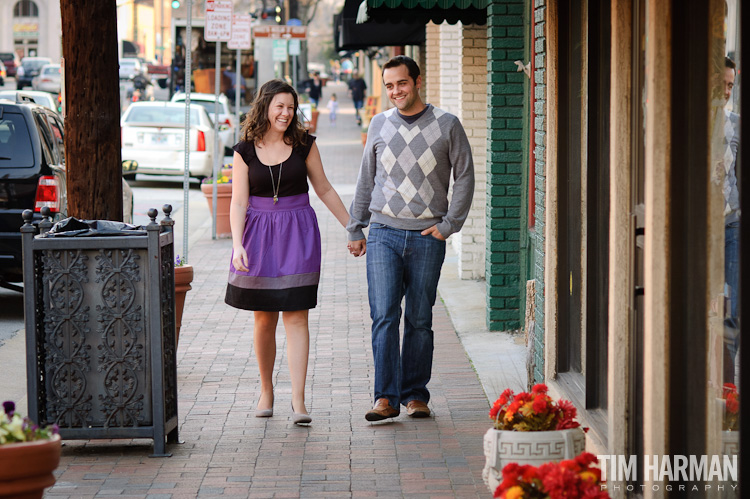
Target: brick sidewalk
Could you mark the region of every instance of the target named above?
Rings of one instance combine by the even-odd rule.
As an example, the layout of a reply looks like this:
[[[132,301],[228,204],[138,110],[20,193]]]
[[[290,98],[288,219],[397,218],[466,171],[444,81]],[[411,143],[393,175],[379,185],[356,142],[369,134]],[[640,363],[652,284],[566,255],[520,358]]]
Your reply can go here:
[[[435,305],[435,359],[431,384],[433,418],[414,420],[403,414],[392,422],[369,424],[363,417],[372,404],[372,357],[364,259],[355,259],[346,252],[344,231],[317,198],[311,200],[319,218],[323,247],[323,264],[318,306],[310,312],[311,353],[306,396],[313,423],[309,428],[297,427],[290,420],[291,387],[285,349],[285,337],[281,320],[277,336],[277,363],[275,371],[275,416],[263,420],[253,417],[260,385],[252,338],[252,313],[227,307],[223,301],[231,244],[229,240],[202,240],[191,246],[191,264],[197,269],[192,291],[188,293],[178,352],[178,374],[180,437],[184,444],[167,446],[173,457],[150,459],[151,440],[68,441],[64,447],[56,485],[47,491],[47,497],[140,497],[155,498],[226,497],[490,497],[480,475],[484,464],[482,437],[488,426],[488,401],[442,304]],[[336,129],[328,129],[327,115],[320,113],[319,144],[329,178],[339,187],[355,183],[362,148],[346,94],[342,89],[327,90],[338,93],[342,110]],[[339,189],[347,207],[352,196]]]

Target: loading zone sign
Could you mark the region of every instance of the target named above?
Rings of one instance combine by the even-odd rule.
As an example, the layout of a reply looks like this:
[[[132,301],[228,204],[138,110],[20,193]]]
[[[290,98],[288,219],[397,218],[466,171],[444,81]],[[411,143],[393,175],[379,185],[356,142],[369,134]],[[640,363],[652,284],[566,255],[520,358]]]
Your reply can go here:
[[[252,48],[251,29],[251,16],[247,14],[234,14],[232,17],[232,29],[231,38],[228,44],[228,48],[233,49],[248,49]]]
[[[205,4],[206,10],[206,20],[204,36],[206,41],[230,41],[232,32],[232,20],[233,4],[232,0],[206,0]]]

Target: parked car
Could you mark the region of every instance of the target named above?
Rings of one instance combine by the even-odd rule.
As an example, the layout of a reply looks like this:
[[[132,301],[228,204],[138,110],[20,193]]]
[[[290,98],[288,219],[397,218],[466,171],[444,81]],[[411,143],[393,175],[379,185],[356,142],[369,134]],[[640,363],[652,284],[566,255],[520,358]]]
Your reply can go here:
[[[22,248],[20,228],[23,224],[21,213],[28,208],[34,210],[34,222],[41,220],[40,208],[47,207],[52,211],[54,221],[67,217],[66,177],[63,121],[57,113],[32,101],[22,92],[18,92],[15,100],[0,99],[0,286],[21,291],[20,287],[10,284],[22,282]],[[124,220],[132,222],[133,209],[132,190],[123,179]]]
[[[124,58],[119,60],[119,78],[127,80],[133,78],[137,74],[144,74],[147,72],[147,68],[139,59],[135,58]]]
[[[20,59],[18,55],[14,52],[0,52],[0,61],[2,61],[6,68],[8,77],[15,77],[16,75],[17,69],[20,65]]]
[[[32,79],[32,89],[59,94],[61,89],[61,64],[47,64],[42,67],[38,75]]]
[[[138,173],[162,175],[183,175],[185,162],[185,107],[185,103],[140,101],[131,104],[121,118],[122,142],[122,161],[135,160],[138,164]],[[205,109],[200,106],[190,106],[190,130],[189,175],[201,179],[211,175],[213,170],[214,152],[214,125]]]
[[[6,67],[2,61],[0,61],[0,86],[4,86],[5,84],[5,78],[8,76]]]
[[[59,113],[58,100],[57,96],[54,94],[46,92],[31,90],[4,90],[0,92],[0,99],[7,99],[13,101],[17,100],[17,95],[20,93],[31,98],[34,102]]]
[[[28,86],[31,86],[33,78],[38,75],[42,67],[53,62],[51,59],[44,57],[26,57],[21,60],[21,64],[16,73],[16,89],[21,90]]]
[[[215,95],[203,93],[191,93],[190,98],[191,106],[198,105],[205,108],[212,120],[219,123],[219,130],[220,142],[224,149],[224,155],[233,156],[233,151],[235,127],[239,124],[230,109],[229,99],[223,94],[219,94],[219,115],[217,120],[215,117]],[[172,102],[185,102],[185,93],[179,91],[171,99]]]

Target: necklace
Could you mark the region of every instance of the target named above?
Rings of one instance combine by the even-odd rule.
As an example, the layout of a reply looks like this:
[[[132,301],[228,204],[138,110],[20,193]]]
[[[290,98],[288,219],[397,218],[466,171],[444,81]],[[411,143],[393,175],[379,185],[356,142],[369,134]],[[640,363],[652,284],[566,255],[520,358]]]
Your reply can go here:
[[[275,205],[278,201],[278,196],[280,188],[281,174],[282,174],[283,162],[280,165],[278,183],[275,184],[271,166],[269,166],[269,172],[271,176],[272,183],[273,201]]]

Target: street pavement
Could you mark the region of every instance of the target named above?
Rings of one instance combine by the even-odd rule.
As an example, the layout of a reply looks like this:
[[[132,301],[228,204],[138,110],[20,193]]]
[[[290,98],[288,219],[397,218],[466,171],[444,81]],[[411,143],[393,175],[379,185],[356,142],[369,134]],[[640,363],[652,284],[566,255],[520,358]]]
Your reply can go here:
[[[449,254],[443,270],[439,300],[434,309],[435,350],[430,405],[434,417],[413,420],[404,413],[392,421],[368,424],[363,415],[372,405],[373,362],[370,341],[370,323],[364,258],[354,258],[346,251],[346,233],[318,198],[311,196],[321,229],[323,257],[318,306],[310,312],[310,357],[306,396],[313,421],[309,428],[295,426],[290,419],[291,388],[283,323],[279,321],[275,375],[275,415],[267,420],[253,417],[260,385],[253,345],[253,314],[223,304],[231,247],[230,239],[211,240],[210,217],[198,216],[204,223],[190,226],[189,261],[195,268],[195,279],[187,296],[177,354],[180,437],[183,443],[168,446],[171,458],[150,458],[152,441],[144,439],[65,441],[55,486],[47,490],[46,497],[143,497],[155,499],[202,497],[384,497],[392,498],[489,497],[481,476],[484,460],[482,438],[489,426],[488,405],[505,387],[525,389],[523,338],[505,333],[488,333],[484,324],[484,282],[457,280],[455,254]],[[352,200],[362,149],[360,134],[344,84],[329,84],[324,90],[323,104],[332,91],[337,93],[340,103],[338,122],[331,128],[325,108],[320,113],[317,136],[326,173],[347,207]],[[23,354],[21,342],[13,345],[0,346],[0,363]],[[179,224],[183,217],[179,212],[172,216]]]

